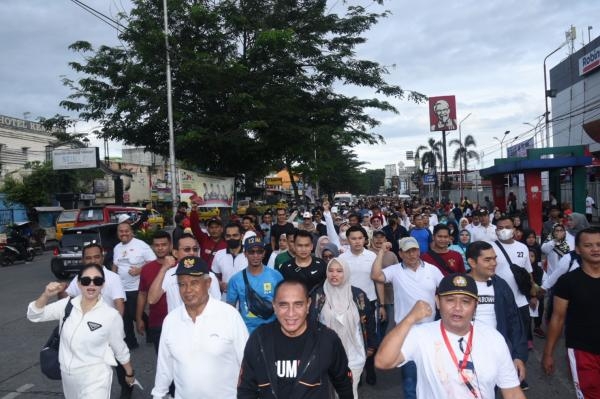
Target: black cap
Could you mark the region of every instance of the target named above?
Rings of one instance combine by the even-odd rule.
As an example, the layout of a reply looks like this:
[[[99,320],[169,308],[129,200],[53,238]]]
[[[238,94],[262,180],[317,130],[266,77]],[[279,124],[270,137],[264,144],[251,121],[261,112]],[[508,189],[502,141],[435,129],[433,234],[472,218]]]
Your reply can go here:
[[[487,209],[480,209],[477,213],[478,216],[485,216],[489,215],[489,213]]]
[[[206,225],[209,226],[214,223],[222,226],[223,224],[220,218],[214,217],[212,217],[207,221]]]
[[[209,266],[202,258],[194,256],[186,256],[179,261],[176,271],[173,275],[182,275],[201,276],[209,274]]]
[[[478,293],[477,286],[474,279],[470,276],[464,273],[456,273],[444,277],[439,284],[437,291],[437,295],[441,296],[457,294],[462,294],[470,296],[478,300]]]
[[[265,244],[261,237],[257,236],[251,236],[246,239],[244,243],[244,251],[248,251],[253,248],[255,247],[264,248]]]

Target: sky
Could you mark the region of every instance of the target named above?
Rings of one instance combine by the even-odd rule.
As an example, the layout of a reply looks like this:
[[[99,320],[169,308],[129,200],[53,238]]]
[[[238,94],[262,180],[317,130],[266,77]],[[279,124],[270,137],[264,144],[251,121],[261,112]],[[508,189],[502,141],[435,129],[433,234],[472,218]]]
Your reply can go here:
[[[339,11],[344,4],[363,4],[372,12],[389,10],[390,14],[365,35],[368,41],[356,49],[357,57],[378,62],[388,67],[387,82],[431,96],[456,95],[458,117],[463,137],[471,134],[477,143],[476,151],[482,156],[481,163],[469,163],[469,168],[489,167],[500,154],[500,143],[493,138],[502,139],[505,131],[511,131],[504,139],[504,148],[533,136],[534,130],[527,123],[535,125],[544,111],[543,59],[565,41],[565,32],[573,25],[578,33],[573,48],[578,49],[588,41],[588,26],[592,26],[590,33],[592,40],[600,33],[600,23],[594,24],[600,14],[600,2],[596,0],[501,0],[482,1],[466,0],[442,2],[433,0],[411,1],[388,0],[381,6],[370,0],[330,0],[331,12]],[[0,32],[2,39],[2,55],[0,63],[0,115],[32,119],[60,114],[75,116],[58,105],[71,93],[61,84],[62,77],[75,77],[67,63],[79,59],[67,46],[78,40],[88,40],[94,45],[120,45],[115,31],[69,0],[0,0],[3,17]],[[406,160],[406,152],[426,144],[429,138],[441,139],[441,132],[429,133],[428,104],[415,104],[405,100],[387,98],[398,110],[397,114],[370,111],[381,123],[374,131],[384,137],[386,143],[373,146],[361,145],[354,149],[369,170],[400,162],[412,167],[413,161]],[[128,0],[83,0],[87,4],[112,17],[130,7]],[[338,89],[346,94],[367,98],[375,96],[372,90],[341,85]],[[547,60],[549,69],[569,55],[568,45]],[[78,132],[91,132],[98,124],[79,122],[75,128]],[[111,143],[110,156],[120,155],[121,143]],[[447,133],[447,142],[458,138],[458,131]],[[450,161],[456,147],[448,146]],[[92,144],[103,146],[91,136]]]

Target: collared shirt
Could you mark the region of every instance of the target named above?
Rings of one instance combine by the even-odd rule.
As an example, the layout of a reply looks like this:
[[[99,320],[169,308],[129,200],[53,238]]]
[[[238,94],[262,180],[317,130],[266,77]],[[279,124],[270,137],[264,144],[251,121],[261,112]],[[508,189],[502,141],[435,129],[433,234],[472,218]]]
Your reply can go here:
[[[183,303],[179,289],[177,278],[175,274],[176,267],[168,270],[164,276],[161,288],[165,292],[167,307],[167,311],[170,312],[182,305]],[[211,284],[209,290],[209,295],[217,300],[221,300],[221,293],[218,280],[214,273],[210,272],[209,274],[211,278]]]
[[[217,274],[221,274],[221,280],[226,283],[227,283],[234,274],[246,268],[248,264],[245,254],[241,251],[236,255],[232,254],[228,248],[217,251],[213,260],[212,271]]]
[[[377,300],[377,296],[374,283],[371,277],[371,272],[372,266],[376,258],[376,256],[374,252],[364,249],[359,255],[355,255],[351,251],[345,252],[339,257],[349,263],[348,264],[351,271],[350,280],[350,284],[361,289],[366,293],[369,300],[372,301]]]
[[[498,239],[496,233],[496,226],[490,223],[486,228],[481,224],[472,228],[471,233],[471,242],[478,241],[483,241],[492,242]]]
[[[163,398],[167,393],[172,380],[176,384],[176,398],[204,398],[235,399],[237,395],[237,383],[245,345],[248,338],[248,331],[236,308],[210,297],[202,313],[193,321],[183,305],[171,312],[165,319],[163,325],[158,356],[155,383],[152,393],[153,399]]]

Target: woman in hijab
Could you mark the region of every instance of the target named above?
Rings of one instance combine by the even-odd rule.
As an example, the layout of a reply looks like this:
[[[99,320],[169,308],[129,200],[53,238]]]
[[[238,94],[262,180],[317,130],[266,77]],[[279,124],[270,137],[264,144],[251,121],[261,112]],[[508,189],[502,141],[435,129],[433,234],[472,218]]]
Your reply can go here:
[[[372,307],[364,291],[350,285],[350,269],[345,260],[335,258],[328,263],[326,281],[316,289],[312,296],[310,312],[310,320],[314,322],[318,321],[335,331],[341,339],[348,358],[348,365],[353,374],[353,388],[354,398],[358,398],[357,388],[367,357],[373,355],[376,349],[375,321]]]
[[[584,214],[573,212],[567,216],[567,227],[568,233],[575,237],[578,232],[583,229],[589,227],[589,224]]]
[[[332,243],[326,243],[324,247],[321,252],[321,257],[327,264],[332,259],[338,257],[340,253],[337,247]]]
[[[469,224],[470,224],[468,219],[465,217],[464,217],[460,219],[459,224],[459,234],[461,230],[466,229]]]
[[[551,233],[547,240],[541,247],[542,252],[547,256],[547,262],[546,273],[551,274],[556,269],[561,258],[575,248],[574,237],[566,231],[565,227],[559,223],[555,223],[552,228]]]
[[[325,247],[330,241],[328,237],[326,236],[321,236],[316,240],[315,247],[315,256],[318,258],[322,258],[322,252]]]
[[[461,229],[458,235],[458,241],[450,246],[449,249],[458,252],[463,258],[464,263],[466,270],[471,270],[466,259],[466,252],[467,248],[471,241],[471,233],[466,229]]]

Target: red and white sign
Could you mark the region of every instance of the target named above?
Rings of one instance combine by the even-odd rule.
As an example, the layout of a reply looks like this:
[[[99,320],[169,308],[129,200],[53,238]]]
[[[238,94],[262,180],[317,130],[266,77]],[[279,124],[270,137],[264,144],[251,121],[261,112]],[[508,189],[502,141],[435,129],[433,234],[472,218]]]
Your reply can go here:
[[[598,47],[593,50],[587,53],[579,59],[579,72],[580,76],[581,76],[599,67],[600,65],[600,47]]]
[[[457,128],[456,113],[456,105],[455,96],[438,96],[438,97],[429,97],[430,131],[443,131],[456,130]]]

